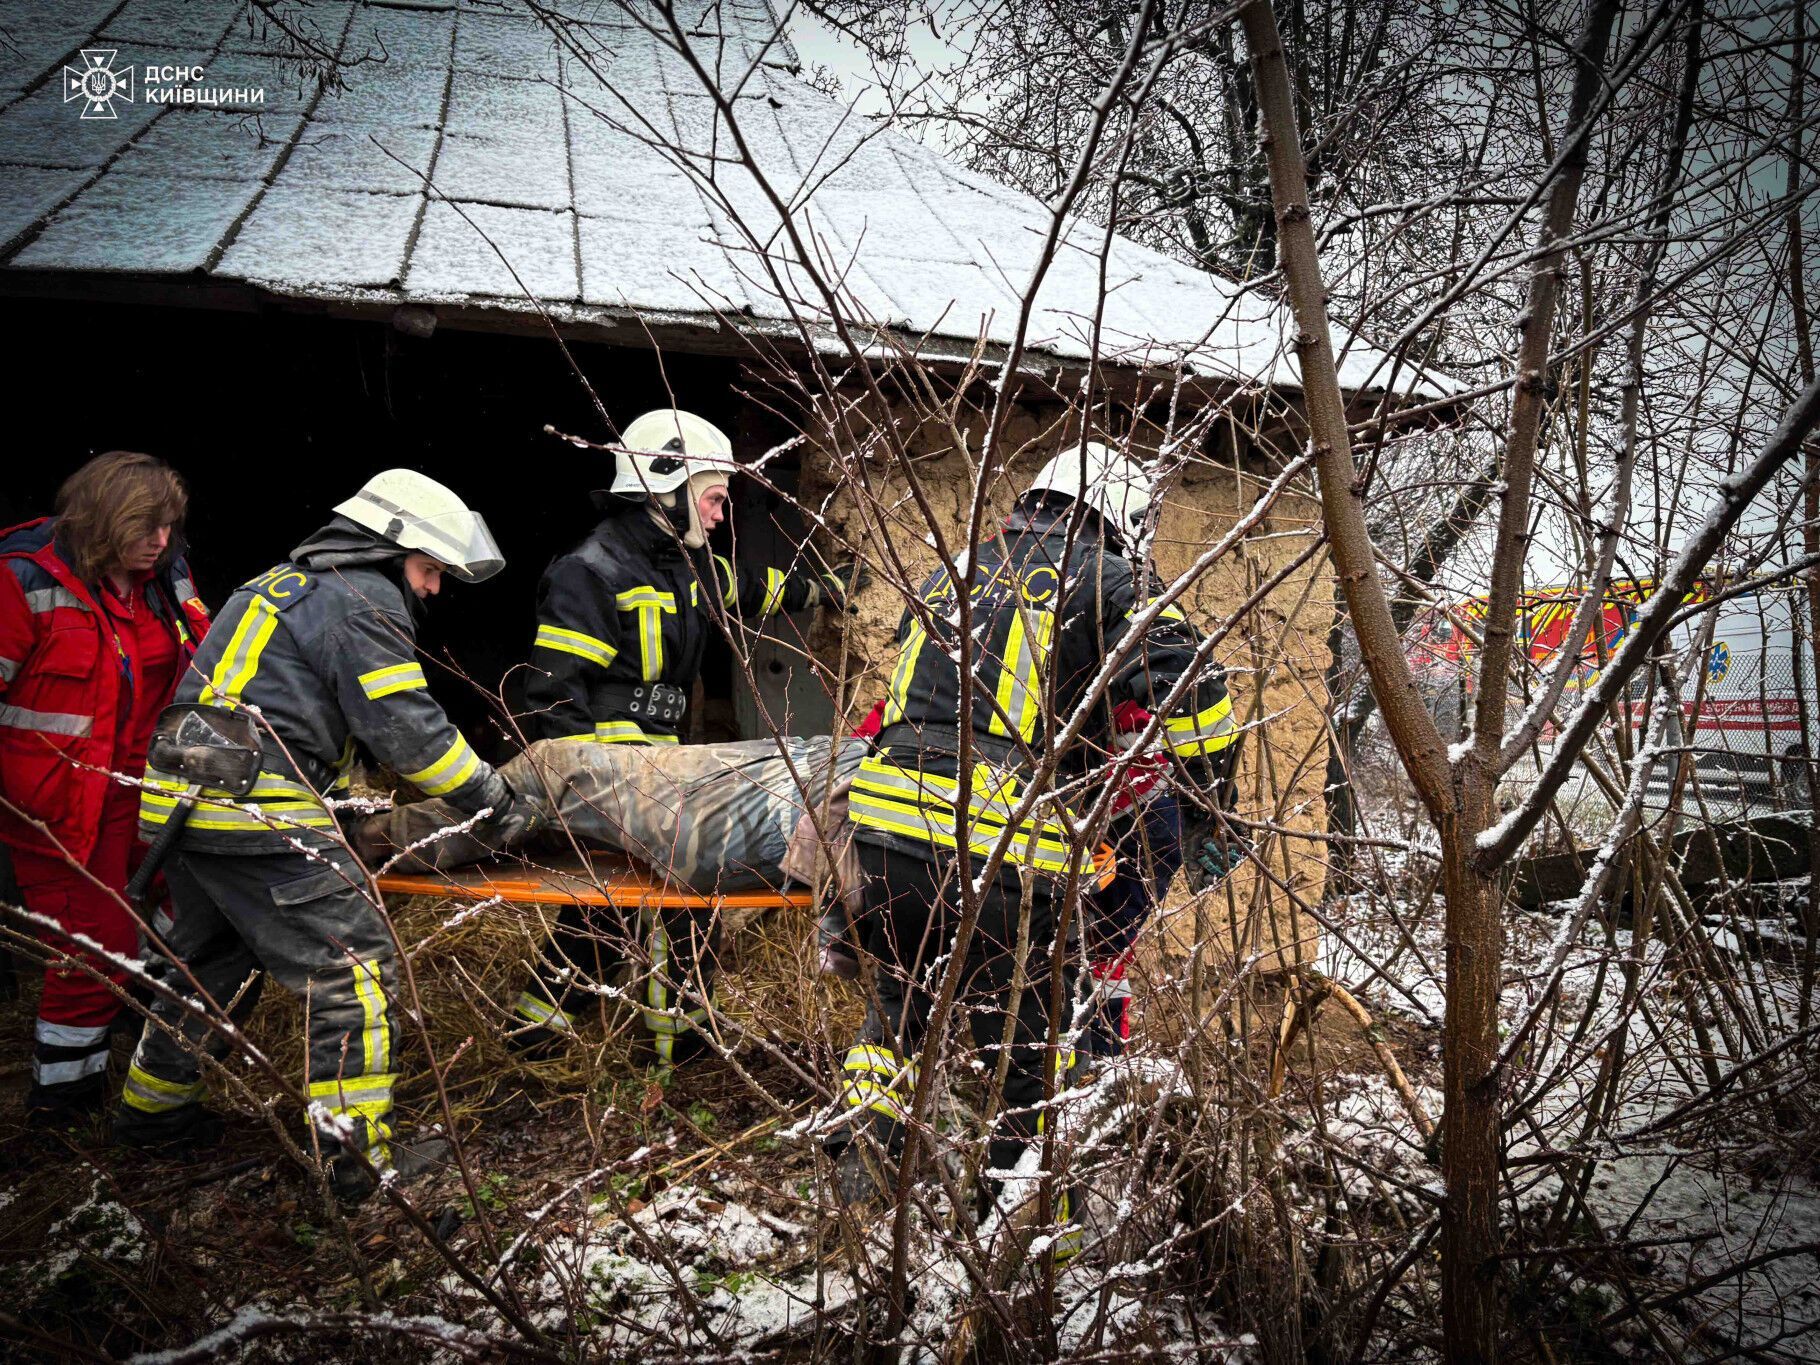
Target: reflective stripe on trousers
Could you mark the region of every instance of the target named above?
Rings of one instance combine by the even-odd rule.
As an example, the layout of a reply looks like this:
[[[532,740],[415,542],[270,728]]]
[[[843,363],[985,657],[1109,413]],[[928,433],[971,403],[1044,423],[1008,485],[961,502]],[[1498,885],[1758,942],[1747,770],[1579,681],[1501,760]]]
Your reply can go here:
[[[916,1063],[878,1044],[858,1043],[849,1049],[843,1063],[845,1077],[842,1092],[848,1107],[868,1109],[898,1123],[906,1123],[909,1117],[908,1104],[917,1084],[918,1070]]]
[[[564,1033],[573,1033],[576,1029],[576,1021],[573,1015],[527,989],[518,998],[514,1011],[518,1019],[530,1024]]]
[[[140,1066],[140,1056],[136,1054],[123,1088],[122,1101],[128,1107],[146,1114],[157,1114],[170,1112],[199,1100],[204,1088],[200,1078],[184,1081],[172,1081],[157,1076]],[[140,1052],[145,1051],[142,1040]]]
[[[643,1025],[650,1035],[656,1056],[663,1063],[674,1062],[675,1038],[694,1029],[707,1033],[709,1012],[706,1006],[698,1004],[687,1008],[671,1002],[671,975],[673,959],[669,934],[661,914],[652,911],[649,915],[647,938],[650,966],[646,982],[646,1003],[640,1010]],[[679,993],[687,983],[675,983]]]
[[[308,1089],[313,1114],[320,1114],[318,1128],[327,1136],[364,1150],[374,1165],[382,1167],[389,1161],[389,1142],[392,1132],[388,1119],[392,1108],[396,1075],[388,1073],[311,1082]]]

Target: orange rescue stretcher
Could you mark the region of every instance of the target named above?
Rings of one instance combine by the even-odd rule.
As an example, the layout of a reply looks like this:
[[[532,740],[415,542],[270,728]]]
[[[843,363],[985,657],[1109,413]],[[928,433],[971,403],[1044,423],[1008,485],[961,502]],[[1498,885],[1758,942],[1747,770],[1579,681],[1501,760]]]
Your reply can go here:
[[[430,875],[389,875],[379,878],[379,890],[385,894],[439,896],[475,902],[498,898],[510,903],[595,906],[628,909],[813,909],[815,896],[809,890],[765,890],[705,894],[661,880],[651,870],[619,855],[597,854],[585,862],[571,853],[538,866],[495,861]],[[1110,885],[1116,872],[1116,858],[1110,846],[1100,845],[1093,859],[1093,885],[1100,890]]]

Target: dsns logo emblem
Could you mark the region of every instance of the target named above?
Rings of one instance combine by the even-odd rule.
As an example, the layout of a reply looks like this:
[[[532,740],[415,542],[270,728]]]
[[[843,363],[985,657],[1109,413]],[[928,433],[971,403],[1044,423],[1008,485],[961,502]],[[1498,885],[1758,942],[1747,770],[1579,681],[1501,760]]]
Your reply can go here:
[[[118,71],[113,66],[118,50],[82,49],[79,54],[83,64],[79,67],[64,66],[64,103],[80,100],[85,102],[80,119],[118,119],[114,104],[115,99],[133,102],[133,68],[129,65]]]

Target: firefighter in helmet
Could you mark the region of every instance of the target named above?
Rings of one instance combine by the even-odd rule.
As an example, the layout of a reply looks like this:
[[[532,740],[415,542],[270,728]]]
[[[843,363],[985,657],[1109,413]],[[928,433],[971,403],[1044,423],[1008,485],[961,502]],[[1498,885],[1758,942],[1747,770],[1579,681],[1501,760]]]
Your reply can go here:
[[[725,433],[691,412],[663,408],[635,418],[622,432],[610,487],[593,494],[603,518],[579,544],[550,563],[538,588],[536,629],[525,686],[527,737],[592,743],[672,745],[680,742],[707,640],[732,617],[751,625],[776,613],[845,605],[845,577],[834,572],[749,567],[708,549],[708,537],[727,516],[729,481],[739,468]],[[718,917],[704,911],[645,911],[637,928],[645,977],[639,996],[645,1046],[652,1061],[669,1065],[699,1050],[704,1044],[718,936]],[[553,936],[517,1004],[516,1046],[530,1057],[551,1053],[575,1033],[578,979],[611,973],[625,956],[629,934],[619,926],[597,926],[580,906],[561,912]]]
[[[481,828],[502,841],[521,835],[534,817],[447,717],[431,694],[415,650],[416,616],[447,575],[469,583],[492,577],[504,562],[483,519],[442,484],[409,469],[378,473],[282,562],[235,590],[178,688],[177,701],[249,712],[262,736],[261,770],[247,799],[204,788],[164,868],[174,904],[173,922],[157,926],[179,970],[170,980],[181,995],[191,994],[190,978],[238,1019],[250,1011],[267,974],[304,998],[309,1026],[307,1085],[312,1118],[336,1193],[355,1202],[371,1193],[387,1166],[406,1176],[421,1168],[421,1153],[393,1145],[389,1118],[397,1069],[396,970],[393,938],[324,798],[346,786],[358,743],[418,789],[487,819]],[[117,1141],[147,1147],[198,1146],[220,1128],[203,1106],[198,1049],[220,1052],[220,1037],[180,1005],[159,997],[131,1064],[113,1126]],[[179,814],[185,782],[149,767],[140,807],[141,837],[152,839]]]
[[[1052,956],[1069,881],[1084,889],[1092,852],[1067,831],[1075,806],[1084,807],[1123,734],[1157,733],[1171,761],[1201,785],[1223,780],[1235,734],[1222,670],[1197,654],[1200,638],[1178,607],[1156,603],[1135,564],[1151,504],[1151,480],[1141,464],[1095,441],[1064,449],[1040,472],[998,534],[971,552],[957,575],[938,567],[903,616],[876,750],[861,763],[849,800],[864,885],[859,945],[877,966],[873,1007],[843,1063],[842,1111],[825,1137],[842,1199],[863,1202],[890,1187],[883,1164],[901,1151],[935,989],[955,948],[965,883],[978,890],[978,916],[965,951],[959,1003],[990,1073],[1009,1026],[1012,1053],[987,1159],[991,1170],[1009,1172],[1041,1129]],[[1033,802],[1027,785],[1058,738],[1055,719],[1076,716],[1100,674],[1110,672],[1087,729],[1059,752],[1056,772]],[[1183,838],[1190,860],[1224,855],[1225,837],[1212,810],[1190,801]],[[1055,1197],[1057,1258],[1072,1256],[1080,1241],[1065,1189]],[[1059,1084],[1070,1063],[1066,1019],[1048,1083]],[[1019,942],[1029,945],[1015,1016],[1008,1019]],[[1006,853],[996,876],[985,878],[986,856],[1003,843]],[[962,599],[969,603],[970,641],[958,638]],[[1074,993],[1071,967],[1062,998]]]

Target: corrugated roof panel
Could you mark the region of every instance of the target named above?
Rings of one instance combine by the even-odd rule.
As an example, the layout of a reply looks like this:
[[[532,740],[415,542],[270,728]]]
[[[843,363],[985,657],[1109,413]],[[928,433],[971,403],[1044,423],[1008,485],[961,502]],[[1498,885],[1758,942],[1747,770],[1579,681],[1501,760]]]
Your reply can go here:
[[[106,24],[100,35],[102,46],[113,45],[133,46],[149,44],[174,46],[187,49],[194,55],[207,57],[222,40],[239,17],[241,7],[237,5],[194,3],[189,0],[129,0],[123,11]],[[58,8],[62,6],[47,5],[43,8]]]
[[[308,52],[335,51],[356,6],[348,0],[309,0],[309,4],[266,7],[246,5],[230,28],[222,45],[225,51],[269,53],[292,57]]]
[[[156,178],[256,180],[266,177],[303,123],[300,114],[268,114],[255,117],[243,111],[174,109],[126,149],[109,174]]]
[[[410,127],[390,128],[352,124],[325,124],[314,120],[295,147],[282,176],[283,186],[303,194],[314,188],[398,194],[421,193],[439,135],[435,129]],[[299,202],[307,219],[308,197]]]
[[[532,18],[471,12],[462,14],[455,41],[453,60],[456,71],[481,73],[492,76],[533,80],[558,79],[558,41],[549,28]]]
[[[82,169],[57,169],[12,166],[4,169],[5,192],[0,198],[0,248],[4,247],[35,224],[82,185],[92,172]]]
[[[196,180],[186,183],[182,199],[172,199],[140,176],[107,175],[49,220],[40,236],[13,259],[18,266],[34,269],[180,274],[201,270],[232,225],[262,187],[255,181]]]
[[[370,59],[362,64],[344,69],[343,74],[349,83],[402,70],[428,68],[444,73],[449,69],[457,15],[453,12],[418,8],[394,9],[363,5],[356,11],[345,42],[344,55],[351,60]]]
[[[303,290],[317,290],[327,286],[395,288],[403,273],[407,244],[421,204],[418,197],[332,190],[316,185],[282,185],[268,193],[243,225],[216,270],[219,275]]]
[[[407,292],[431,299],[461,299],[471,296],[510,299],[527,308],[526,291],[545,301],[566,302],[579,298],[573,214],[469,203],[454,205],[438,201],[430,203],[403,283]]]
[[[567,149],[559,128],[554,137],[545,129],[520,129],[504,121],[494,131],[482,134],[451,131],[445,135],[433,179],[436,192],[449,198],[544,209],[567,209],[572,203]]]
[[[165,107],[115,103],[113,119],[80,120],[72,108],[64,106],[56,88],[41,89],[0,114],[0,163],[55,167],[101,167],[157,117],[171,111]]]
[[[94,26],[113,6],[107,3],[93,3],[73,3],[63,7],[63,12],[41,27],[13,27],[0,17],[0,26],[7,29],[7,46],[0,54],[0,99],[14,98],[47,75],[58,81],[61,77],[60,66],[66,62],[79,61],[79,48],[98,45],[93,41]]]
[[[592,305],[630,308],[636,311],[688,314],[741,309],[749,305],[750,297],[699,209],[695,223],[665,214],[649,218],[627,216],[638,211],[637,204],[627,204],[625,213],[608,217],[582,217],[579,224],[584,302]]]
[[[571,108],[569,129],[575,205],[582,214],[600,216],[633,213],[652,221],[685,223],[692,217],[703,217],[700,198],[690,180],[667,155],[579,106]]]

